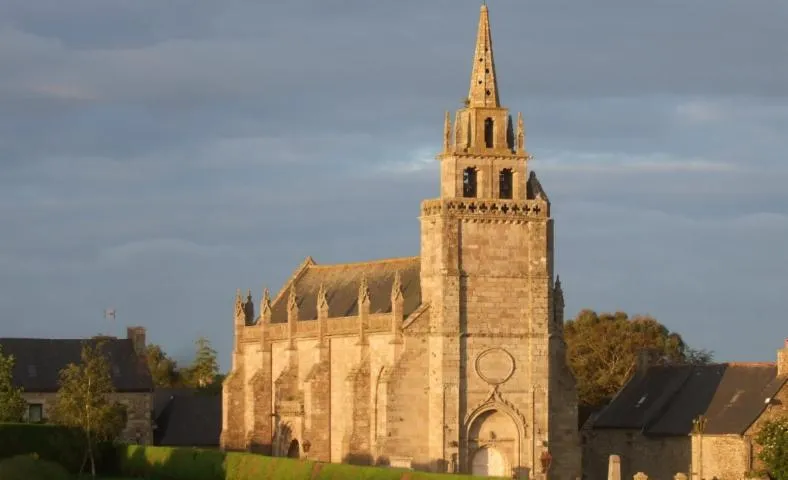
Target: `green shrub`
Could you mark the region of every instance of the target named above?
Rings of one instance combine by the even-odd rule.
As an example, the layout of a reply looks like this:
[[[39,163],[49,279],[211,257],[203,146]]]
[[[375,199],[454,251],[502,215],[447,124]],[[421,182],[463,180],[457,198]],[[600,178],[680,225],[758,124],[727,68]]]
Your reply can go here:
[[[0,480],[71,480],[71,475],[60,465],[51,461],[39,459],[37,455],[33,454],[10,457],[0,461]]]

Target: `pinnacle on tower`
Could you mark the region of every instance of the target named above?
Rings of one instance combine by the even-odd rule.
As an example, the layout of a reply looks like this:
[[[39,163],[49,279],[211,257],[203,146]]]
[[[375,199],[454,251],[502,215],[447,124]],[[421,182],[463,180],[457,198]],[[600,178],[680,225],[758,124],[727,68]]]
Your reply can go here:
[[[468,107],[500,107],[492,46],[492,42],[489,21],[488,9],[485,2],[481,7],[473,67],[471,77],[471,83],[468,98]]]

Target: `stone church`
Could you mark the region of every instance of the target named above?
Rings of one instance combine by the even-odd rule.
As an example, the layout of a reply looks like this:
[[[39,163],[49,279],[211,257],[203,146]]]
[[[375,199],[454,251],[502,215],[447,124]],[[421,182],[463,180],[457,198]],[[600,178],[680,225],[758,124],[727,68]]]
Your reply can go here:
[[[235,298],[233,369],[224,384],[222,447],[323,461],[403,466],[420,470],[531,478],[547,473],[558,479],[580,478],[581,460],[575,382],[566,364],[563,331],[563,295],[554,271],[554,234],[549,199],[529,165],[522,114],[515,121],[500,101],[486,4],[481,9],[468,97],[453,119],[446,113],[440,161],[440,197],[423,201],[420,210],[421,248],[420,256],[324,266],[307,257],[273,298],[266,289],[256,314],[251,295]]]

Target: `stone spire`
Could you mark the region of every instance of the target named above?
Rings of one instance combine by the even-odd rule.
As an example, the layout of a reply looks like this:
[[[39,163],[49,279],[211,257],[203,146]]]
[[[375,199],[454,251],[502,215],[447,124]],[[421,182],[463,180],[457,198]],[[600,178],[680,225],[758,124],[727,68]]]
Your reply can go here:
[[[494,61],[488,11],[487,5],[483,4],[481,8],[473,66],[468,101],[470,107],[500,107]]]

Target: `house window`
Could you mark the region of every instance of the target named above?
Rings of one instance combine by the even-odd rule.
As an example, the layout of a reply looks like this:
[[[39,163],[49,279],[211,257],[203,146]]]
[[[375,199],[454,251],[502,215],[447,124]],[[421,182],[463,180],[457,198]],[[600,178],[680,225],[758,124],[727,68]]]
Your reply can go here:
[[[499,191],[501,199],[512,199],[513,174],[511,169],[504,169],[500,171],[499,178]]]
[[[477,191],[477,173],[476,169],[472,167],[467,167],[463,172],[463,197],[470,198],[476,197]]]
[[[34,423],[40,423],[43,419],[43,404],[28,404],[28,413],[27,417],[29,422]]]

